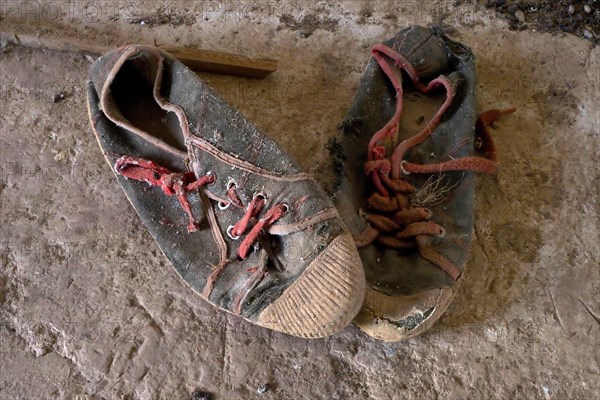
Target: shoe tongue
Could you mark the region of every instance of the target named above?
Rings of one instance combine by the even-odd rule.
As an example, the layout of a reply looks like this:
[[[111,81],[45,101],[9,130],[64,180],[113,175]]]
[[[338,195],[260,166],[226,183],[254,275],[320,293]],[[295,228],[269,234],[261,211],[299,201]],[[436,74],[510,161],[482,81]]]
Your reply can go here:
[[[426,28],[419,26],[412,26],[400,32],[393,38],[385,43],[398,52],[410,62],[415,69],[420,80],[425,81],[436,77],[443,73],[447,68],[449,63],[449,51],[443,39],[443,35],[439,30],[432,28]]]

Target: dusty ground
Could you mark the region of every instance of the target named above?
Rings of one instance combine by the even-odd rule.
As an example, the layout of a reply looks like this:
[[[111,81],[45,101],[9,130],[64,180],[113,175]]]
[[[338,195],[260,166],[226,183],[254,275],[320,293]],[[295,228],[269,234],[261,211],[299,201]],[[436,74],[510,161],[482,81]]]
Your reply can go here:
[[[103,160],[87,123],[84,89],[89,60],[78,54],[6,47],[0,55],[0,167],[0,399],[190,399],[194,390],[206,390],[219,399],[600,399],[599,361],[600,329],[599,225],[598,178],[600,119],[600,50],[589,41],[566,34],[514,31],[492,11],[465,1],[456,11],[450,2],[347,2],[340,5],[289,3],[190,2],[166,6],[161,2],[127,2],[117,6],[112,2],[0,3],[2,17],[20,18],[30,23],[58,22],[101,43],[122,44],[126,42],[191,45],[280,59],[279,71],[263,82],[227,77],[205,76],[220,93],[292,153],[305,168],[312,170],[326,183],[327,151],[324,147],[349,106],[372,45],[409,23],[427,23],[441,18],[454,37],[471,45],[478,58],[480,108],[514,105],[519,111],[501,122],[495,132],[503,165],[497,176],[480,178],[476,228],[477,241],[464,285],[448,312],[428,334],[405,343],[387,344],[372,340],[353,327],[324,340],[305,341],[263,330],[209,307],[176,277],[134,213]],[[270,390],[261,395],[256,389],[267,382]]]

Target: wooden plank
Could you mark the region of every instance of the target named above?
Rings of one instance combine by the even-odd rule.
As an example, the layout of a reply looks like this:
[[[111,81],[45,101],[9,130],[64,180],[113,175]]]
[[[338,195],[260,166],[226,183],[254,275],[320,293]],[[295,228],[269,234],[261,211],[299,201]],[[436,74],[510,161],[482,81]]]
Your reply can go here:
[[[257,58],[251,58],[240,55],[223,52],[189,48],[185,47],[160,47],[179,59],[192,70],[206,72],[247,77],[261,79],[277,70],[277,60]],[[60,27],[44,27],[38,26],[32,27],[28,24],[21,24],[2,21],[0,25],[0,41],[28,47],[47,49],[53,51],[60,51],[79,52],[95,56],[103,54],[118,46],[105,45],[92,42],[88,39],[66,34],[64,29]]]
[[[276,60],[268,59],[254,59],[239,55],[229,53],[189,48],[162,48],[179,59],[187,66],[194,70],[222,74],[242,76],[252,78],[263,78],[276,71],[278,64]]]

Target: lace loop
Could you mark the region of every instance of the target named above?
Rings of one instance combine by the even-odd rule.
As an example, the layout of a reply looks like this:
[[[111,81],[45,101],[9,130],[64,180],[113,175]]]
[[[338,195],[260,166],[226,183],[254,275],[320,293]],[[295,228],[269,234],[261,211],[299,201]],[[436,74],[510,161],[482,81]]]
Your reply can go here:
[[[187,197],[186,193],[197,189],[201,187],[214,182],[216,178],[214,174],[206,175],[196,179],[194,172],[179,173],[175,173],[164,167],[157,164],[152,161],[139,158],[124,156],[117,160],[114,167],[115,171],[126,178],[141,181],[145,181],[151,185],[160,187],[167,196],[176,196],[181,206],[188,216],[188,233],[198,231],[198,225],[191,210],[191,206]]]

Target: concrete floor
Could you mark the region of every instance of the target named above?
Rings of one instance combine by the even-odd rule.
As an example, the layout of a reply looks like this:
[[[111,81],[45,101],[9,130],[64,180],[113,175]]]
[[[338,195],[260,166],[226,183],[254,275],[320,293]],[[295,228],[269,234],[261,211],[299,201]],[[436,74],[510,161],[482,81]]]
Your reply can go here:
[[[468,4],[454,10],[450,2],[349,1],[341,4],[282,2],[273,3],[207,2],[127,2],[120,5],[110,2],[43,3],[4,2],[0,11],[33,24],[59,23],[99,43],[116,45],[131,42],[186,45],[279,59],[279,70],[267,79],[259,81],[204,75],[223,96],[280,143],[305,167],[327,184],[328,154],[324,146],[349,108],[371,46],[411,23],[425,24],[439,18],[456,29],[452,36],[472,46],[478,60],[480,110],[515,105],[519,111],[499,123],[495,135],[503,165],[497,176],[479,178],[475,246],[465,282],[447,313],[429,333],[407,342],[387,345],[368,337],[352,326],[327,339],[307,341],[271,332],[211,308],[178,279],[135,214],[103,160],[88,123],[85,106],[85,85],[90,61],[82,55],[14,47],[0,53],[0,208],[0,399],[189,399],[196,388],[209,391],[218,399],[600,399],[599,360],[600,337],[599,216],[600,50],[589,42],[572,36],[511,31],[490,12]],[[168,23],[142,18],[160,12]],[[267,382],[271,389],[258,395],[257,388]],[[54,94],[65,92],[64,101],[53,102]]]

